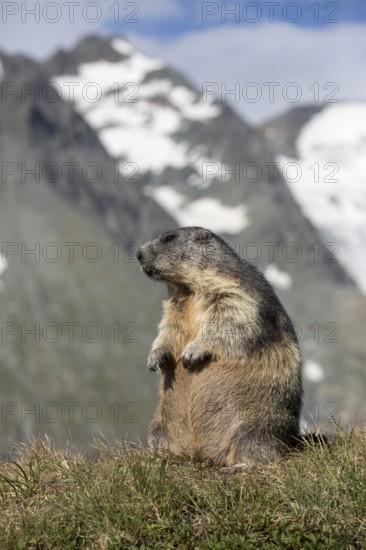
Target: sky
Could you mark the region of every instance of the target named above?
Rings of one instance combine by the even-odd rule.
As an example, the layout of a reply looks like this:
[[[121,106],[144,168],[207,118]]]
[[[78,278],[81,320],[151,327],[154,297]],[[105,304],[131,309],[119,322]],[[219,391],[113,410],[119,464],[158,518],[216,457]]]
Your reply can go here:
[[[227,102],[251,124],[260,124],[298,104],[311,103],[324,104],[347,100],[366,100],[366,0],[315,1],[301,0],[294,2],[279,0],[234,1],[170,0],[137,0],[122,2],[117,0],[79,1],[31,1],[3,1],[1,5],[0,36],[0,50],[9,53],[22,53],[38,59],[45,59],[61,48],[70,49],[83,36],[93,34],[105,35],[122,34],[148,54],[162,59],[186,75],[205,96],[214,94],[223,101]]]

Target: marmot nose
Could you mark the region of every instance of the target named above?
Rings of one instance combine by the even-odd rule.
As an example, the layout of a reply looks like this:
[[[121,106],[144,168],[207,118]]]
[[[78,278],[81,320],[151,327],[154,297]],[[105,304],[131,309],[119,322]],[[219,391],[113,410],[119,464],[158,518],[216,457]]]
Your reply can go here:
[[[136,255],[138,261],[141,262],[142,258],[142,253],[141,249],[138,249]]]

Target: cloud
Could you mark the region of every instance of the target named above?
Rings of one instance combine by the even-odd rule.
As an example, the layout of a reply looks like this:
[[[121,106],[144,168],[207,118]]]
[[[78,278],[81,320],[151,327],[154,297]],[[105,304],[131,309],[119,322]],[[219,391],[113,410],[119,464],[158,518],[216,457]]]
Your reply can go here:
[[[170,18],[175,18],[183,15],[183,10],[181,6],[177,0],[135,0],[139,8],[138,13],[139,18],[154,20],[158,19],[160,20]]]
[[[36,59],[44,59],[48,57],[58,48],[70,48],[82,37],[88,34],[103,34],[103,22],[106,18],[111,16],[111,11],[106,12],[107,6],[95,2],[91,3],[86,0],[80,0],[76,2],[49,2],[45,0],[38,0],[38,2],[27,3],[23,2],[12,2],[2,3],[0,10],[1,14],[0,33],[0,49],[7,53],[22,53]]]
[[[266,24],[246,27],[223,26],[191,32],[179,37],[162,41],[132,33],[128,34],[129,38],[149,54],[160,58],[187,75],[202,90],[202,83],[212,83],[210,89],[215,89],[223,99],[229,102],[250,122],[259,123],[298,104],[315,102],[319,104],[339,100],[366,100],[366,76],[364,56],[366,49],[366,34],[364,25],[335,25],[330,28],[303,28],[282,24]]]
[[[147,26],[151,29],[156,21],[177,20],[184,14],[178,0],[134,0],[122,3],[111,0],[100,0],[94,3],[87,0],[51,2],[47,0],[39,0],[35,2],[3,2],[0,6],[0,50],[9,53],[22,53],[37,59],[45,59],[54,53],[59,48],[72,48],[76,42],[86,35],[91,34],[107,34],[116,30],[121,33],[137,26],[142,27]]]

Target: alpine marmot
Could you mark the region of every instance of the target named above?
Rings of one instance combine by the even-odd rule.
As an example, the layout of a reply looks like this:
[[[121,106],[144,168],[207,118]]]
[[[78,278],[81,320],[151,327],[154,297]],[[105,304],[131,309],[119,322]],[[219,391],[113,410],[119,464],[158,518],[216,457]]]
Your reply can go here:
[[[269,283],[255,267],[239,257],[225,241],[210,231],[199,227],[187,227],[169,231],[140,247],[136,255],[144,272],[152,279],[166,283],[170,295],[164,303],[164,312],[159,331],[148,358],[148,369],[161,372],[161,396],[157,411],[149,430],[149,445],[153,448],[161,448],[188,455],[198,460],[206,460],[223,467],[222,471],[234,471],[254,464],[271,461],[288,450],[299,439],[302,398],[301,356],[294,326]]]

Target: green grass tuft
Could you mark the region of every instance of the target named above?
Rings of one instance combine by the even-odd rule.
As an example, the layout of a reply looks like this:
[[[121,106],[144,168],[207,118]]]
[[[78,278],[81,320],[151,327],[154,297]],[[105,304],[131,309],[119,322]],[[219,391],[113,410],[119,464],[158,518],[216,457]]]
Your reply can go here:
[[[322,447],[311,442],[305,443],[305,449],[272,464],[223,478],[218,468],[203,464],[193,463],[186,458],[168,453],[158,454],[142,449],[127,452],[123,446],[113,447],[98,443],[98,459],[91,460],[69,449],[61,452],[55,449],[50,440],[37,440],[28,445],[19,446],[17,461],[0,463],[0,549],[5,550],[35,549],[40,550],[73,549],[216,549],[352,549],[366,548],[366,437],[362,432],[349,434],[339,430],[330,444]]]

